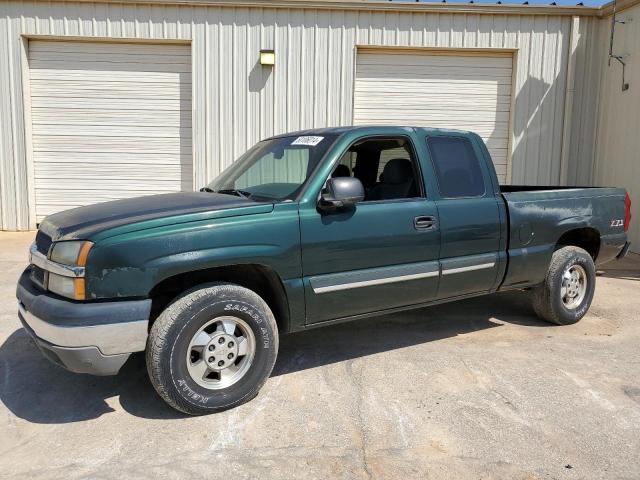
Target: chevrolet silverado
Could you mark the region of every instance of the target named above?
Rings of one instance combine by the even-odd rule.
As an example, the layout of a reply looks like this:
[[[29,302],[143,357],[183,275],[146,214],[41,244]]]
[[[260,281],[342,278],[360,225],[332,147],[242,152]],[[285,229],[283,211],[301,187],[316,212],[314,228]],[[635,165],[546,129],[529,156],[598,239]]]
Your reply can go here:
[[[115,201],[73,209],[49,216],[41,223],[30,252],[30,264],[21,277],[17,289],[19,319],[47,358],[73,372],[115,375],[133,352],[145,351],[148,374],[158,394],[172,407],[189,414],[204,414],[236,406],[253,398],[270,375],[277,356],[279,335],[329,324],[506,290],[530,290],[534,310],[541,319],[563,325],[579,321],[591,306],[596,280],[595,265],[624,256],[629,246],[626,234],[631,217],[630,200],[624,189],[556,187],[500,186],[488,149],[478,135],[469,132],[409,127],[340,127],[280,135],[259,142],[199,192],[165,194]]]

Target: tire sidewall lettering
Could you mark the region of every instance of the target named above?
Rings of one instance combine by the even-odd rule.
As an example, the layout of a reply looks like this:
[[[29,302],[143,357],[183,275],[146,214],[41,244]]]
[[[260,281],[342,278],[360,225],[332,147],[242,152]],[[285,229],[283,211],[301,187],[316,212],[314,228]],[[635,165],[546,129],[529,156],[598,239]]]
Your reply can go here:
[[[184,379],[181,378],[176,380],[176,386],[188,397],[198,403],[205,405],[207,404],[211,397],[205,396],[198,393],[191,389],[191,388]]]
[[[243,303],[232,302],[225,304],[224,311],[226,312],[243,313],[249,316],[258,324],[260,332],[255,333],[259,333],[260,343],[264,349],[269,349],[271,345],[271,340],[268,329],[263,327],[264,321],[263,317],[260,314],[250,307]]]
[[[256,311],[245,304],[241,303],[227,303],[224,308],[224,311],[229,311],[241,313],[244,313],[248,315],[259,324],[263,323],[264,321],[261,315],[256,312]]]

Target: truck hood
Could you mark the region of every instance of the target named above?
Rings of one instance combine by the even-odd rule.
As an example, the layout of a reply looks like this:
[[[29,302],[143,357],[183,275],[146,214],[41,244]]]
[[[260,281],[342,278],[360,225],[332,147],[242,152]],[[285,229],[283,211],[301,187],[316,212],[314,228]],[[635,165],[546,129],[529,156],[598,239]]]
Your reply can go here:
[[[210,212],[218,212],[222,210],[229,210],[230,215],[241,214],[236,210],[260,206],[269,211],[274,207],[271,203],[259,203],[245,198],[229,195],[204,192],[186,192],[147,196],[101,203],[97,204],[68,210],[51,215],[45,218],[39,227],[40,231],[50,236],[53,241],[77,239],[91,239],[94,235],[110,229],[141,222],[163,218]]]

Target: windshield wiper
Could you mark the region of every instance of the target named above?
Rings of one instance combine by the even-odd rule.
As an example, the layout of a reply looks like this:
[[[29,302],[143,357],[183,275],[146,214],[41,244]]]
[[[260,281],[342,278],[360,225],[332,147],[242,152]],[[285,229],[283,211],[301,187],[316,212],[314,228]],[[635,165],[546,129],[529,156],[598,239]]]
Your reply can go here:
[[[227,194],[238,196],[244,198],[249,198],[252,194],[247,191],[235,189],[226,189],[214,190],[207,186],[200,188],[200,192],[214,193]]]
[[[235,189],[220,189],[215,192],[215,193],[226,194],[235,195],[243,198],[247,198],[247,199],[252,195],[251,192]]]

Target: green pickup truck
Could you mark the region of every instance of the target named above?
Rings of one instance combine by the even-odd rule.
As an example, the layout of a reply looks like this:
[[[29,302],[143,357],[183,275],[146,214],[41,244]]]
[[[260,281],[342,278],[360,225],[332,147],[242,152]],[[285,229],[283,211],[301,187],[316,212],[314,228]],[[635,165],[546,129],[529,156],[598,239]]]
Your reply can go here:
[[[593,301],[596,265],[624,256],[629,246],[626,234],[631,217],[630,200],[624,189],[500,186],[487,147],[475,133],[410,127],[342,127],[306,131],[272,137],[258,143],[200,192],[166,194],[109,202],[49,215],[41,224],[30,253],[30,264],[18,282],[19,319],[48,359],[75,372],[103,375],[116,374],[132,352],[146,351],[147,371],[157,392],[172,407],[190,414],[203,414],[236,406],[253,398],[269,376],[277,358],[279,335],[329,324],[513,289],[530,289],[535,312],[545,320],[564,325],[580,321]]]

